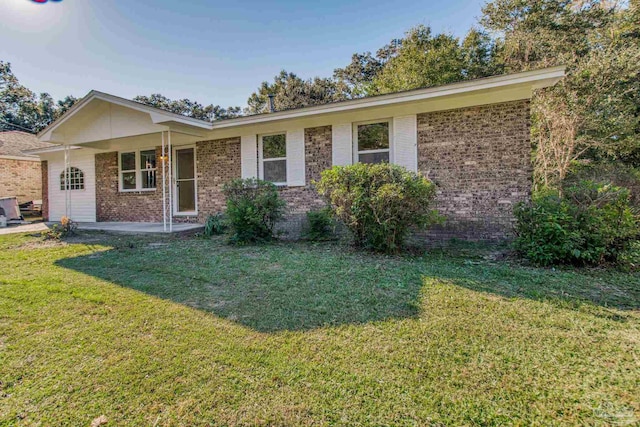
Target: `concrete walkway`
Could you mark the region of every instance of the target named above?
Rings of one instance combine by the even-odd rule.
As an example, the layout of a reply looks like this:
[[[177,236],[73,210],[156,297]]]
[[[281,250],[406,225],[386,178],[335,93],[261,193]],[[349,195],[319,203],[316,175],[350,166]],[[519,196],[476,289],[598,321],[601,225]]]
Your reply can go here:
[[[41,223],[37,223],[14,225],[10,225],[5,228],[0,228],[0,235],[31,232],[31,233],[42,232],[48,230],[49,228],[45,223],[39,222]]]
[[[147,223],[125,222],[98,222],[88,223],[78,222],[78,230],[86,230],[110,232],[128,234],[153,233],[165,233],[163,227],[163,223]],[[187,224],[183,223],[179,224],[174,223],[172,229],[172,233],[184,233],[195,232],[204,228],[203,224]]]

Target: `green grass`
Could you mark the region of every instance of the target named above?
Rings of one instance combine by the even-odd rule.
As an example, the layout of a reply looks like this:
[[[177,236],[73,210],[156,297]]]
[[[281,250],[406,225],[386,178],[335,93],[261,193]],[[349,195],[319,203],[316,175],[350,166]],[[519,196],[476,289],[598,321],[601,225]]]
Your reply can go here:
[[[640,423],[640,276],[616,271],[532,268],[505,261],[493,261],[490,250],[464,247],[409,257],[388,257],[359,253],[337,244],[280,243],[268,246],[228,247],[219,240],[118,237],[88,234],[70,243],[51,243],[26,235],[0,236],[0,425],[87,425],[103,414],[111,425],[617,425]]]

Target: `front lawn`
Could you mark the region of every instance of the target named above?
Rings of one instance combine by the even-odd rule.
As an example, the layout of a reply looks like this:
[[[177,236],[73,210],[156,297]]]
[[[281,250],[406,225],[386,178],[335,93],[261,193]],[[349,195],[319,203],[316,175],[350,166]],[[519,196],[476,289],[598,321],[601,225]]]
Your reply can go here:
[[[0,425],[87,425],[103,414],[110,425],[558,425],[562,424],[621,425],[640,423],[640,276],[611,271],[538,269],[495,260],[491,251],[466,247],[409,257],[388,257],[359,253],[335,244],[280,243],[269,246],[228,247],[218,240],[153,237],[112,237],[87,233],[72,243],[43,242],[41,238],[23,235],[0,236]]]

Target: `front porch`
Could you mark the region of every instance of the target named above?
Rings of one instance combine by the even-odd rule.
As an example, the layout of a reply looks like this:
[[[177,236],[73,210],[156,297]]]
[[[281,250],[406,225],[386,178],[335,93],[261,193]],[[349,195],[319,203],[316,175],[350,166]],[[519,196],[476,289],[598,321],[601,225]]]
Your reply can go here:
[[[200,227],[183,223],[198,221],[198,199],[196,155],[195,143],[205,138],[205,132],[211,128],[211,123],[168,112],[98,92],[91,92],[60,119],[43,131],[39,138],[59,145],[37,152],[45,162],[46,198],[48,202],[45,217],[54,222],[66,216],[81,224],[80,228],[120,232],[183,232]]]

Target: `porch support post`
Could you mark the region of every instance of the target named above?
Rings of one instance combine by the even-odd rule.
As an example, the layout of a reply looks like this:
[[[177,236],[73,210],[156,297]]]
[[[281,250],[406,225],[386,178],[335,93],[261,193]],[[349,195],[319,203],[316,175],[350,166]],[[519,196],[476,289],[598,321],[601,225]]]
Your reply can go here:
[[[168,130],[168,148],[169,154],[168,152],[169,164],[169,214],[169,232],[172,232],[173,218],[173,189],[172,152],[171,134],[171,130]]]
[[[167,204],[166,197],[166,172],[165,149],[165,133],[163,130],[161,133],[161,149],[162,171],[162,194],[163,216],[163,231],[166,232],[167,230],[167,207],[166,202]]]
[[[63,183],[64,181],[65,206],[65,216],[70,218],[71,203],[70,196],[70,187],[69,183],[70,173],[69,167],[70,163],[70,158],[69,160],[70,153],[69,146],[65,144],[64,149],[64,169],[63,174],[64,178]]]

